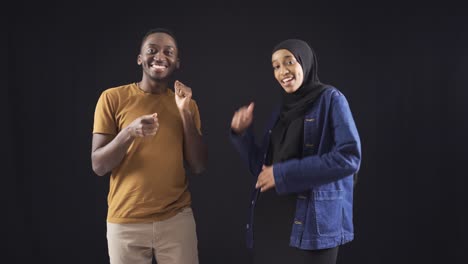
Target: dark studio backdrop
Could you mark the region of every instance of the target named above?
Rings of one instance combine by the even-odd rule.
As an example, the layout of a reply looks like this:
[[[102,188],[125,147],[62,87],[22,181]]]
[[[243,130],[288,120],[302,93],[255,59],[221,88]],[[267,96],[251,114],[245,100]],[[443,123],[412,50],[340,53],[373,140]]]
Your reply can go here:
[[[247,170],[229,142],[228,131],[233,112],[242,105],[255,101],[255,132],[260,135],[270,111],[278,101],[280,88],[274,79],[270,63],[272,46],[285,38],[301,38],[309,42],[318,54],[320,79],[339,88],[348,98],[362,141],[363,160],[355,193],[355,241],[340,248],[338,263],[468,263],[468,216],[468,200],[466,196],[467,132],[468,37],[466,12],[460,6],[420,4],[355,5],[343,6],[336,3],[305,9],[302,4],[289,1],[279,5],[254,6],[238,3],[219,3],[210,5],[154,2],[97,3],[91,4],[58,2],[54,4],[17,2],[13,8],[7,9],[6,96],[4,112],[8,118],[2,127],[7,131],[3,152],[6,156],[1,184],[2,218],[0,263],[108,263],[105,223],[109,177],[97,177],[91,169],[90,153],[94,107],[103,89],[141,80],[141,72],[136,59],[142,35],[152,27],[168,27],[176,33],[181,53],[181,68],[176,77],[192,88],[201,113],[204,137],[209,147],[209,164],[206,172],[199,176],[189,175],[199,242],[200,264],[250,263],[244,241],[244,230],[251,180]]]

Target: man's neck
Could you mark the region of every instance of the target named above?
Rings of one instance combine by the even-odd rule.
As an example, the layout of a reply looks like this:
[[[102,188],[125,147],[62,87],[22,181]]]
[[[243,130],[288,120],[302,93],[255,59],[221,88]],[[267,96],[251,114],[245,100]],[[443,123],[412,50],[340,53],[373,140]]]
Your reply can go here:
[[[158,94],[162,94],[166,92],[168,88],[168,84],[167,81],[163,81],[147,80],[144,79],[138,83],[137,84],[140,90],[141,90],[146,93]]]

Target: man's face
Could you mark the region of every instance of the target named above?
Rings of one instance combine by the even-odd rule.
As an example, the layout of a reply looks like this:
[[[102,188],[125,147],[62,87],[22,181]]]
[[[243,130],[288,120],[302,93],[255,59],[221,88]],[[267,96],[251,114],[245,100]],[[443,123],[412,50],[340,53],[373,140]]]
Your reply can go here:
[[[174,39],[169,34],[158,32],[148,36],[142,44],[137,63],[142,66],[144,75],[156,81],[165,80],[172,75],[175,69],[179,68],[178,50]]]

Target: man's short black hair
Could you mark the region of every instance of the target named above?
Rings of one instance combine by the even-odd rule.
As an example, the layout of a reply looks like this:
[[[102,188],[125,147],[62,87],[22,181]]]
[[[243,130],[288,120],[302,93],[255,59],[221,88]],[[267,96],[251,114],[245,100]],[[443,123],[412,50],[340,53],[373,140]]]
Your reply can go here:
[[[153,28],[147,31],[142,39],[140,46],[141,47],[149,35],[156,33],[165,33],[169,35],[173,38],[177,48],[178,48],[178,45],[177,40],[173,32],[170,30],[166,28],[159,27],[157,28]]]

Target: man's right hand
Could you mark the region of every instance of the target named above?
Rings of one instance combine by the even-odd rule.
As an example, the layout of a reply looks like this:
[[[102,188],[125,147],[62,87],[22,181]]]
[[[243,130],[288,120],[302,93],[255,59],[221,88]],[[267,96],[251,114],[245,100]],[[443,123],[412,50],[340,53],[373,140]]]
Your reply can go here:
[[[157,116],[157,113],[153,113],[155,114],[145,115],[140,117],[136,119],[128,126],[128,130],[132,137],[137,137],[154,136],[157,132],[159,128],[159,124]]]
[[[251,124],[253,120],[253,116],[254,104],[253,102],[248,105],[249,106],[244,106],[238,109],[234,114],[231,124],[231,129],[237,134],[242,134]]]

